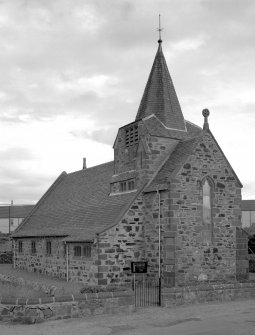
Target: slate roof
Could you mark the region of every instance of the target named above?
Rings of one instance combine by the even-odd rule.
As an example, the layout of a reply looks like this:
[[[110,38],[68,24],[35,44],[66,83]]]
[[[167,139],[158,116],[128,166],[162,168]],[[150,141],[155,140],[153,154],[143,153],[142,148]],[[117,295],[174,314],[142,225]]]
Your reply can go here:
[[[166,189],[169,181],[179,170],[183,164],[191,154],[194,148],[200,139],[200,136],[192,139],[184,141],[180,141],[177,145],[173,152],[167,159],[159,170],[155,177],[151,182],[145,189],[145,192],[150,192],[159,189]]]
[[[128,208],[129,205],[137,195],[138,191],[116,195],[109,195],[110,191],[110,182],[114,169],[114,163],[110,162],[72,173],[62,173],[61,175],[37,204],[29,217],[28,216],[15,231],[12,237],[37,236],[69,236],[69,240],[82,240],[86,241],[93,240],[96,234],[115,224],[121,217]]]
[[[198,126],[197,126],[190,122],[185,120],[185,131],[181,131],[179,130],[166,128],[159,120],[155,115],[152,115],[151,117],[143,119],[143,122],[150,135],[154,136],[167,137],[175,139],[183,140],[184,139],[192,138],[195,136],[197,136],[202,133],[202,128]]]
[[[244,211],[255,211],[255,200],[242,200],[241,205],[241,210]]]
[[[9,214],[11,218],[24,218],[30,213],[34,206],[32,205],[13,205],[11,206],[0,206],[0,218],[9,218]]]
[[[184,119],[178,99],[176,93],[162,50],[161,42],[159,45],[152,67],[137,114],[136,120],[140,120],[153,114],[155,114],[158,118],[166,127],[175,129],[184,130],[186,129]]]
[[[229,166],[236,180],[240,187],[243,187],[238,177],[230,164],[224,154],[222,150],[215,139],[213,135],[209,129],[206,130],[200,133],[200,135],[190,139],[181,141],[179,142],[174,150],[161,167],[156,174],[144,191],[149,192],[154,191],[158,189],[164,189],[168,188],[168,182],[170,182],[172,178],[174,178],[176,174],[192,153],[198,143],[202,139],[204,132],[209,132]]]

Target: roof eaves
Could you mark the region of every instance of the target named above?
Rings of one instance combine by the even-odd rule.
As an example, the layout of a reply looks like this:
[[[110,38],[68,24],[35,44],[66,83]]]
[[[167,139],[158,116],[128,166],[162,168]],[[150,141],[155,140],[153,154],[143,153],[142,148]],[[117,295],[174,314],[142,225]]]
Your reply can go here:
[[[49,238],[53,238],[51,237],[58,238],[64,238],[68,236],[69,235],[61,234],[42,234],[38,235],[34,234],[28,235],[17,235],[16,237],[14,233],[13,235],[12,233],[11,238],[15,239],[26,238],[42,238],[40,237]]]
[[[93,243],[93,239],[86,239],[78,237],[77,238],[70,236],[71,237],[67,237],[63,239],[64,242],[69,243],[77,243],[82,242],[89,243]]]

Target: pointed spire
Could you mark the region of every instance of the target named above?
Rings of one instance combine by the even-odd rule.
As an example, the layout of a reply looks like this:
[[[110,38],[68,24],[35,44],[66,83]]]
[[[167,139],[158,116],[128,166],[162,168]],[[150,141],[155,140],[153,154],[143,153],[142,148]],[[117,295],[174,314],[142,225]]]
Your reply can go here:
[[[159,39],[158,41],[159,45],[143,95],[136,118],[138,120],[149,116],[153,114],[168,128],[171,128],[181,130],[186,130],[184,119],[178,99],[175,90],[162,50],[162,46],[161,33],[162,29],[159,20]]]
[[[202,114],[204,117],[204,121],[203,130],[205,130],[209,129],[208,116],[209,118],[210,113],[208,109],[203,109]]]

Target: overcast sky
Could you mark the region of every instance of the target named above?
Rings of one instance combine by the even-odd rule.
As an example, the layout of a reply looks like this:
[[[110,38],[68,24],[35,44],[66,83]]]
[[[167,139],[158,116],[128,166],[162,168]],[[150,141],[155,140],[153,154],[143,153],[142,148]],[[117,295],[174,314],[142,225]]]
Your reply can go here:
[[[0,5],[0,203],[36,203],[62,171],[70,172],[82,169],[82,158],[87,157],[87,167],[113,160],[112,147],[118,128],[134,120],[157,49],[157,38],[158,14],[161,13],[163,30],[163,51],[174,83],[184,116],[187,120],[203,126],[202,108],[210,109],[210,128],[238,176],[243,184],[243,199],[255,198],[254,153],[255,131],[255,0],[165,0],[144,0],[1,0]]]

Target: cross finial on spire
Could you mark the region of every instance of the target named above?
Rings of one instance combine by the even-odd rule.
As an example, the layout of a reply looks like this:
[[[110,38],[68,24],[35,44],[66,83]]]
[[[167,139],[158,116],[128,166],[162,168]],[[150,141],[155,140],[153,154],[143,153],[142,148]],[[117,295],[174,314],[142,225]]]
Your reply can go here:
[[[205,130],[209,129],[208,116],[209,118],[210,113],[208,109],[203,109],[202,114],[204,117],[204,121],[203,130]]]
[[[157,30],[159,33],[159,38],[158,43],[162,43],[161,34],[161,30],[162,32],[163,28],[161,28],[161,16],[159,13],[159,28]]]

